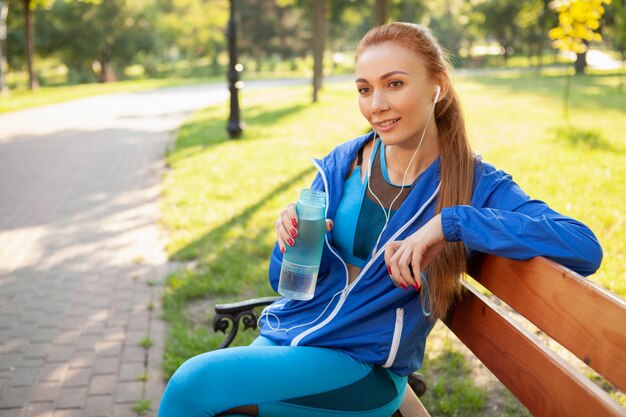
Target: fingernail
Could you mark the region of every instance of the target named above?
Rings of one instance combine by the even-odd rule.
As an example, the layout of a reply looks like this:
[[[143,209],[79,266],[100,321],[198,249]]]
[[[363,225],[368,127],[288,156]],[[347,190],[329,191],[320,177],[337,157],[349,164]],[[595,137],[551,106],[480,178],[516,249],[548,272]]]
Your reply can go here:
[[[292,229],[291,232],[290,232],[294,239],[297,238],[297,233],[296,229]]]
[[[286,248],[282,247],[281,246],[280,250],[282,254],[284,254],[286,250]]]
[[[294,243],[293,239],[289,238],[288,239],[287,241],[290,246],[294,246]]]
[[[401,285],[401,286],[404,290],[408,290],[408,288],[406,284],[404,283],[399,284]]]
[[[297,226],[298,224],[296,219],[291,219],[293,227],[296,228],[297,228]]]
[[[419,291],[419,287],[420,288],[418,284],[415,284],[411,286],[416,290],[414,291]]]

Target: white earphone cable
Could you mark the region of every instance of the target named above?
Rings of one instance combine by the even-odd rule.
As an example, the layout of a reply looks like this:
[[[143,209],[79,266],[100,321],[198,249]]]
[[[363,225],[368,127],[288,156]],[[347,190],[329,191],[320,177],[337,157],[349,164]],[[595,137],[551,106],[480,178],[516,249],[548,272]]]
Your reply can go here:
[[[390,217],[393,205],[402,193],[405,187],[405,182],[408,171],[413,162],[415,157],[421,146],[428,126],[434,112],[435,108],[440,92],[440,87],[437,85],[437,91],[425,126],[422,133],[418,146],[414,152],[403,176],[401,187],[400,191],[392,201],[387,211],[380,199],[376,195],[371,188],[370,184],[372,160],[374,155],[369,158],[367,180],[367,188],[382,208],[385,218],[385,223],[381,231],[373,248],[373,256],[375,256],[382,235],[388,224]],[[372,147],[372,151],[373,153],[376,145],[376,137],[377,133],[375,130],[374,143]],[[381,148],[381,153],[385,150]]]

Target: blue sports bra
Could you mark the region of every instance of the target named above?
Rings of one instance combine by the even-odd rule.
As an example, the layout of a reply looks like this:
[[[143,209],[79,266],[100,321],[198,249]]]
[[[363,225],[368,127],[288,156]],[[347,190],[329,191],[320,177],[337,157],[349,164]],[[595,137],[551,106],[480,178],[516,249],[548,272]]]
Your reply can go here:
[[[363,147],[359,150],[357,166],[345,181],[342,196],[336,214],[332,231],[333,244],[346,262],[361,268],[365,265],[367,259],[372,251],[385,224],[385,213],[376,199],[378,197],[387,211],[392,202],[396,199],[390,212],[390,219],[408,195],[412,189],[412,185],[404,187],[400,196],[396,200],[401,187],[391,183],[388,177],[385,156],[385,147],[379,139],[375,144],[372,154],[370,185],[376,196],[372,195],[367,186],[368,179],[366,175],[365,183],[361,181],[362,171]]]

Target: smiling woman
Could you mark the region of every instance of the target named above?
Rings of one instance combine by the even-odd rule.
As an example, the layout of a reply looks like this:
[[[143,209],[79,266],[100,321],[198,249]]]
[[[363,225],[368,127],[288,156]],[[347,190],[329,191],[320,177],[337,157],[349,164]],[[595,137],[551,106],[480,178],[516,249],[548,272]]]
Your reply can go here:
[[[360,111],[372,126],[372,132],[339,145],[322,160],[313,161],[318,173],[310,188],[326,193],[327,232],[314,297],[306,302],[282,298],[265,309],[259,322],[261,335],[252,345],[205,353],[189,359],[173,375],[164,394],[159,413],[160,417],[241,415],[256,416],[389,416],[397,409],[404,395],[408,375],[421,367],[427,337],[437,318],[444,317],[459,290],[461,274],[465,272],[467,256],[479,251],[520,260],[544,255],[582,274],[592,274],[599,266],[603,254],[593,233],[584,224],[556,212],[541,201],[531,199],[505,172],[498,170],[474,154],[469,146],[463,117],[442,49],[426,28],[414,24],[394,23],[373,28],[360,42],[356,57],[356,83]],[[297,245],[301,231],[295,205],[290,203],[279,215],[275,224],[277,240],[270,262],[269,277],[272,288],[277,290],[283,255],[288,247]]]

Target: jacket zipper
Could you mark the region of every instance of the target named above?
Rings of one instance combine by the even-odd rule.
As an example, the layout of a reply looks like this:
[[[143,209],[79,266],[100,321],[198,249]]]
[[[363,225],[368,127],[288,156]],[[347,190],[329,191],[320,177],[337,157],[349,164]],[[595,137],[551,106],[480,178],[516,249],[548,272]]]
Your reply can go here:
[[[388,368],[392,366],[394,362],[399,348],[403,327],[403,322],[404,312],[403,308],[396,308],[396,316],[394,330],[389,354],[387,360],[383,366],[384,368]]]
[[[339,301],[327,318],[320,323],[304,331],[292,340],[290,346],[297,346],[303,338],[322,328],[334,319],[345,302],[350,292],[359,281],[365,273],[373,264],[375,260],[383,254],[385,245],[377,251],[376,256],[371,259],[363,268],[355,280],[344,288]],[[429,198],[409,221],[404,224],[387,242],[395,240],[406,228],[417,219],[438,194],[441,184],[439,183],[433,194]],[[328,182],[324,171],[314,158],[312,161],[322,178],[327,195],[326,215],[327,216],[330,199],[328,191]],[[341,261],[344,266],[346,274],[346,285],[348,282],[348,271],[347,266],[343,260],[332,248],[326,236],[325,241],[332,253]]]

